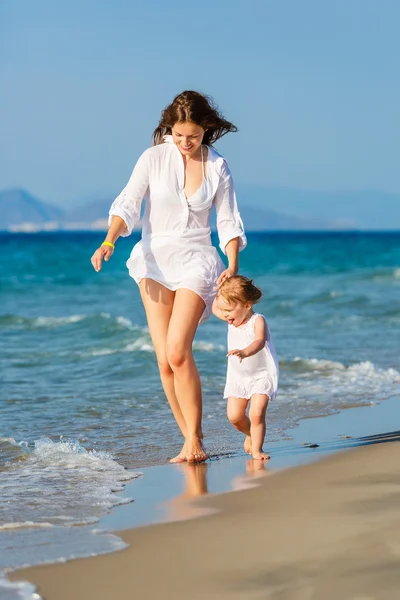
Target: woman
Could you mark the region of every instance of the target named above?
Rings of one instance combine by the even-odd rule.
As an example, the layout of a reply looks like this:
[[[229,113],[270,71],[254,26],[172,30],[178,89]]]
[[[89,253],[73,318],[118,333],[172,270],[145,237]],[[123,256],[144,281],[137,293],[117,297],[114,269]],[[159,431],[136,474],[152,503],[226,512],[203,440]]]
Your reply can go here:
[[[194,91],[184,91],[163,112],[158,126],[153,133],[154,146],[146,150],[139,159],[127,185],[111,206],[108,232],[104,242],[93,254],[92,263],[96,271],[100,270],[103,259],[110,260],[118,236],[128,236],[139,219],[142,200],[147,199],[142,226],[142,239],[133,249],[127,264],[130,274],[138,284],[158,362],[162,384],[174,416],[185,440],[181,452],[170,462],[200,462],[207,459],[202,440],[202,402],[200,378],[192,354],[192,344],[198,324],[210,315],[218,284],[238,272],[238,252],[247,244],[237,205],[231,174],[224,158],[215,151],[211,144],[227,133],[237,131],[236,127],[222,117],[208,98]],[[229,260],[226,270],[211,242],[210,231],[210,212],[215,204],[220,247]]]

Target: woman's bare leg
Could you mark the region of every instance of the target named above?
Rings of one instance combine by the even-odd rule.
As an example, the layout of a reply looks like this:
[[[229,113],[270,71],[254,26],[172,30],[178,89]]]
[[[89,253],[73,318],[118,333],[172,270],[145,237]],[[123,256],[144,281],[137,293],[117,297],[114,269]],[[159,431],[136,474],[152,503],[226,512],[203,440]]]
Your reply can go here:
[[[193,291],[186,289],[180,289],[176,291],[171,318],[169,324],[167,340],[167,359],[174,373],[174,381],[175,391],[186,426],[186,449],[188,462],[200,462],[208,459],[202,444],[202,401],[200,377],[192,353],[192,345],[199,321],[205,306],[204,301]]]
[[[169,290],[160,284],[150,279],[143,279],[139,285],[142,300],[145,310],[150,333],[157,358],[162,385],[173,414],[185,440],[187,433],[186,424],[175,393],[174,380],[174,374],[170,366],[166,356],[166,348],[168,329],[173,307],[175,292]],[[183,462],[186,458],[186,450],[185,443],[181,451],[171,462]]]

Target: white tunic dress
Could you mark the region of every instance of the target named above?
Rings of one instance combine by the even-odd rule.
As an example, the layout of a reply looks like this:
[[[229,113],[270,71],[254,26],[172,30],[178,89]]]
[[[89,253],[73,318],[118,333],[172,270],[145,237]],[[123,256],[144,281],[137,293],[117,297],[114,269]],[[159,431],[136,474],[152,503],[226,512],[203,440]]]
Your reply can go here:
[[[237,356],[228,356],[227,378],[224,393],[224,398],[233,397],[249,399],[255,394],[267,394],[272,401],[276,396],[278,387],[279,371],[278,359],[271,338],[268,325],[266,325],[267,340],[264,348],[252,356],[244,358],[241,363]],[[255,313],[243,326],[228,325],[228,350],[243,349],[255,341],[255,322],[258,317],[264,319],[263,315]]]
[[[113,216],[119,216],[126,222],[127,230],[123,235],[129,235],[140,217],[142,199],[147,198],[142,224],[142,240],[135,245],[127,262],[130,275],[139,283],[144,278],[150,278],[175,291],[180,288],[187,288],[198,294],[204,301],[206,306],[201,321],[205,320],[210,314],[213,300],[216,293],[218,276],[225,268],[216,249],[212,246],[210,232],[210,212],[215,205],[220,246],[224,254],[227,242],[238,237],[240,241],[240,250],[246,246],[246,239],[238,208],[231,174],[225,159],[209,146],[206,173],[203,166],[203,178],[201,186],[188,200],[184,192],[184,166],[181,153],[169,135],[164,137],[165,143],[147,149],[140,157],[126,186],[112,204],[109,214],[109,224]]]

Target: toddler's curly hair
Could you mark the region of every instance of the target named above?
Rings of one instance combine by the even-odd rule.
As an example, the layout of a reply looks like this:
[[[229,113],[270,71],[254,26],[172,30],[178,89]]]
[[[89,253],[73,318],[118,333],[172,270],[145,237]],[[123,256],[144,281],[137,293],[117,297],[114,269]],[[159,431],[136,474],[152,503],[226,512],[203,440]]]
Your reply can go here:
[[[219,288],[217,295],[222,296],[226,301],[244,304],[248,303],[255,304],[262,298],[262,292],[258,287],[254,285],[253,280],[241,275],[236,275],[225,280]]]

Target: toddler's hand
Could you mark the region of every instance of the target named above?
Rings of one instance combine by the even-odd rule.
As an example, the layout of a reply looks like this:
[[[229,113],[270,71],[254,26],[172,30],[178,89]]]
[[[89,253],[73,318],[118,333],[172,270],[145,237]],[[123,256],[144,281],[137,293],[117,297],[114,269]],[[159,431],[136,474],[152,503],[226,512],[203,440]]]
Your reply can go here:
[[[239,358],[240,364],[245,357],[246,359],[246,355],[243,350],[233,349],[235,350],[230,350],[227,355],[227,357],[232,356],[236,356]]]

